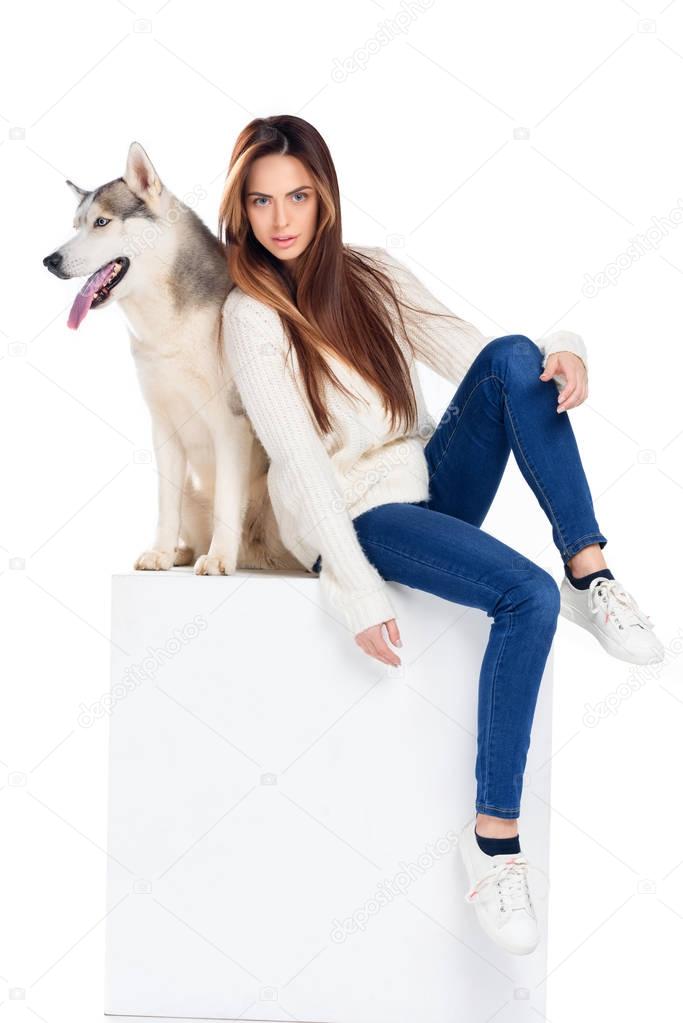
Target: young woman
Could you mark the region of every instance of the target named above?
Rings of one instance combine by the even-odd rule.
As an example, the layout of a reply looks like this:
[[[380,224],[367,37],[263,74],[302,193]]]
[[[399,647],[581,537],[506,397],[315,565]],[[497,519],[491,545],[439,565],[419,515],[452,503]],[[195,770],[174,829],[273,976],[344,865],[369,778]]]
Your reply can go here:
[[[539,937],[518,830],[522,781],[538,690],[560,612],[592,632],[613,656],[640,663],[662,659],[663,649],[648,619],[608,569],[602,551],[607,541],[599,526],[567,411],[587,397],[586,353],[580,336],[562,330],[536,342],[521,334],[488,339],[437,301],[408,268],[384,249],[351,247],[343,243],[338,183],[329,149],[312,124],[284,114],[250,122],[234,146],[220,209],[219,230],[228,247],[229,270],[234,286],[224,304],[224,347],[248,417],[270,457],[269,491],[284,543],[306,567],[319,572],[322,590],[341,612],[360,649],[387,665],[401,663],[393,649],[402,643],[385,582],[398,582],[486,612],[493,619],[479,679],[475,822],[464,827],[459,843],[479,921],[493,940],[515,954],[533,951]],[[537,564],[481,529],[511,452],[547,517],[565,569],[561,587]],[[414,360],[418,359],[450,381],[457,390],[438,426],[427,413]]]

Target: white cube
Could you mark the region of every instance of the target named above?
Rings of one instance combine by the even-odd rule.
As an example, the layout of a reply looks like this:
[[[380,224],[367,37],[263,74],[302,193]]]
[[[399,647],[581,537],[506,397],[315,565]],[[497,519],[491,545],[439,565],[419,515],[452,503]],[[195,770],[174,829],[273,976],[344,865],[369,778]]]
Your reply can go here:
[[[474,815],[478,678],[491,621],[486,614],[398,584],[389,584],[403,641],[400,669],[390,669],[362,653],[341,621],[322,603],[315,575],[240,571],[229,577],[196,577],[190,568],[163,573],[130,573],[112,578],[112,683],[109,713],[109,811],[105,1013],[130,1018],[302,1021],[309,1023],[482,1023],[494,1015],[497,1023],[545,1017],[546,940],[529,956],[513,956],[498,948],[479,929],[472,906],[463,901],[468,886],[457,848],[457,833]],[[533,863],[529,886],[546,934],[552,698],[550,660],[540,690],[525,777],[520,824],[523,851]]]

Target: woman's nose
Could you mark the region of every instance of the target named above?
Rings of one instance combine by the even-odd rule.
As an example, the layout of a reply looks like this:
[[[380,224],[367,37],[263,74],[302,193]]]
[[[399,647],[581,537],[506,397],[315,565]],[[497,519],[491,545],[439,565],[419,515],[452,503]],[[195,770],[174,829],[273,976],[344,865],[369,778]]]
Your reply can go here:
[[[287,226],[288,222],[284,205],[274,207],[274,225],[276,229],[281,229]]]

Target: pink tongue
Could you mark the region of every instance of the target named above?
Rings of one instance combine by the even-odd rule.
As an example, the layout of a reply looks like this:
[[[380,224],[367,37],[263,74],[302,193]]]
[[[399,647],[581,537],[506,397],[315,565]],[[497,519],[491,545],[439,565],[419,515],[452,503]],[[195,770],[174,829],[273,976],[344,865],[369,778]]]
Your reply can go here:
[[[96,293],[109,276],[116,263],[111,262],[89,277],[78,293],[71,308],[67,324],[71,329],[77,329],[87,314],[89,310]]]

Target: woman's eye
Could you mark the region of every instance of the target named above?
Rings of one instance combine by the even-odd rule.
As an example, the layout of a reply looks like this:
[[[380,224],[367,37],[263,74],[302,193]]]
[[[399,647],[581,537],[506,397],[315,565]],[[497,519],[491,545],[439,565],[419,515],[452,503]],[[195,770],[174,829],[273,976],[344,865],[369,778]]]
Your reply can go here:
[[[103,227],[111,221],[109,219],[102,217],[98,217],[94,222],[94,227]]]
[[[307,194],[304,192],[300,192],[298,193],[294,193],[292,197],[295,201],[295,204],[300,204],[307,199]],[[262,206],[261,200],[267,201],[267,197],[262,196],[254,197],[253,205],[258,206]]]

